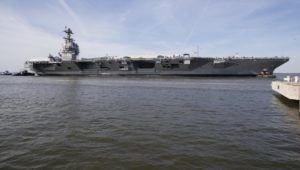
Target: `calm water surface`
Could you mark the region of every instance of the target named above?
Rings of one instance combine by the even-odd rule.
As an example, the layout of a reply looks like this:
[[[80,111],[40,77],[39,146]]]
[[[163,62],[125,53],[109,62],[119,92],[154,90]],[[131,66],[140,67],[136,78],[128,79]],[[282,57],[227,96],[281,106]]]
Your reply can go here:
[[[272,79],[245,78],[181,78],[113,77],[22,77],[0,76],[0,169],[150,169],[300,169],[300,120],[298,114],[297,103],[290,103],[272,93],[270,85]]]

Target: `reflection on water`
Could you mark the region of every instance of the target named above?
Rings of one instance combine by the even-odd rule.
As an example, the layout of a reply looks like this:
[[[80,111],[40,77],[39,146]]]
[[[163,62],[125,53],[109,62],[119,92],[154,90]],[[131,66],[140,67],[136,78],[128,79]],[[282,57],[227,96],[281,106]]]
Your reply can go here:
[[[272,104],[274,104],[281,112],[286,113],[286,115],[290,116],[293,120],[296,120],[300,118],[299,116],[300,116],[298,112],[299,102],[300,101],[290,100],[283,96],[278,94],[274,94],[272,98]],[[300,120],[299,123],[300,125]]]

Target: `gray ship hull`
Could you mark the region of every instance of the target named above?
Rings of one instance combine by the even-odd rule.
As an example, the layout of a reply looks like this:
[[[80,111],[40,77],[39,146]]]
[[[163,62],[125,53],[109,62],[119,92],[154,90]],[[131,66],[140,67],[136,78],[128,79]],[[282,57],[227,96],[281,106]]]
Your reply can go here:
[[[55,62],[35,62],[31,63],[31,70],[41,76],[81,76],[114,75],[149,75],[172,76],[243,76],[272,75],[274,70],[289,60],[286,58],[227,58],[223,59],[209,58],[196,58],[188,58],[150,59],[100,59],[79,60]]]
[[[124,57],[116,60],[114,57],[106,57],[86,59],[77,59],[79,52],[79,47],[72,37],[73,33],[71,29],[66,27],[64,31],[66,35],[64,38],[65,41],[62,48],[59,53],[59,57],[55,57],[49,54],[48,60],[33,60],[25,62],[25,66],[29,72],[33,72],[37,75],[44,76],[53,75],[60,76],[75,76],[108,75],[141,75],[180,76],[247,76],[268,75],[272,75],[275,68],[276,68],[289,60],[288,58],[239,58],[234,57],[222,58],[214,58],[192,57],[188,54],[184,54],[183,56],[175,56],[171,57],[163,56],[159,56],[156,58],[136,58]]]

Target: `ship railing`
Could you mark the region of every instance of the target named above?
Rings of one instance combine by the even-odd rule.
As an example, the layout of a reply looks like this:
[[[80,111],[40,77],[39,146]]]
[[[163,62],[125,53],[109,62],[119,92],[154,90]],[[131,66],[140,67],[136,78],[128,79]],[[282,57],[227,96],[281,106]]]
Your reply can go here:
[[[160,59],[158,60],[173,59],[190,59],[194,57],[188,57],[182,56],[178,55],[180,56],[161,56],[158,58],[148,58],[142,57],[134,58],[126,57],[120,58],[110,57],[106,57],[88,58],[81,58],[80,61],[94,61],[113,60],[117,61],[130,60],[155,60]],[[259,59],[289,59],[289,57],[282,56],[266,57],[257,57],[251,56],[253,57],[239,56],[229,56],[227,57],[202,57],[204,58],[216,60],[226,60],[243,59],[248,59],[252,60]],[[43,62],[42,60],[41,62]]]
[[[24,62],[27,63],[49,63],[51,61],[47,60],[49,61],[45,60],[32,60]]]
[[[54,64],[63,63],[61,61],[49,61],[48,63]]]
[[[155,58],[162,59],[186,59],[193,58],[189,55],[179,55],[167,56],[159,55]]]
[[[123,60],[127,60],[131,58],[126,56],[126,57],[109,56],[105,56],[103,57],[89,58],[81,58],[81,61],[98,61],[102,60],[100,61],[107,60],[114,60],[118,61]]]
[[[230,56],[226,57],[206,57],[210,59],[218,60],[225,59],[223,60],[230,59],[288,59],[290,58],[285,56],[281,56],[279,57],[280,56],[268,57],[251,57],[241,56],[243,57],[239,56],[240,57],[233,56]]]

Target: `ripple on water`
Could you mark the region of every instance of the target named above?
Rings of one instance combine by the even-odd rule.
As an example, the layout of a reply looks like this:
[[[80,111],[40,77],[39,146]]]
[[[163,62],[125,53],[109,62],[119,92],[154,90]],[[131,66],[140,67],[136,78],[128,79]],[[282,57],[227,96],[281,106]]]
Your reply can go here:
[[[297,116],[297,110],[295,106],[286,105],[273,95],[270,89],[270,79],[256,79],[176,78],[113,78],[43,77],[0,77],[0,88],[5,90],[0,90],[0,169],[148,169],[294,169],[300,169],[300,145],[299,120]]]

